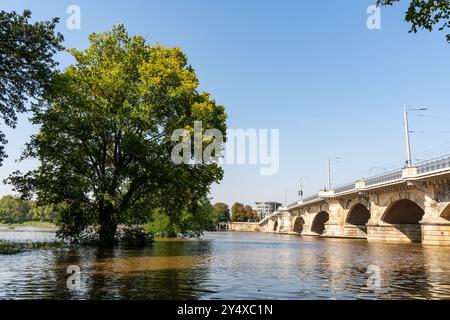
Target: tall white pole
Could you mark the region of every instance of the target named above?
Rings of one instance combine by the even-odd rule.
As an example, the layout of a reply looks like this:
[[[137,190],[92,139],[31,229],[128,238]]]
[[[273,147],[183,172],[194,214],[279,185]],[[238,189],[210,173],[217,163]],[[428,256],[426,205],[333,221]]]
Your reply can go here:
[[[303,177],[300,177],[300,201],[303,201],[303,185],[302,181]]]
[[[331,171],[330,166],[331,166],[330,164],[331,160],[332,159],[328,158],[328,191],[332,190],[331,189]]]
[[[411,153],[409,132],[408,117],[406,106],[404,108],[404,121],[405,133],[406,153],[407,158],[406,163],[407,168],[412,166]]]

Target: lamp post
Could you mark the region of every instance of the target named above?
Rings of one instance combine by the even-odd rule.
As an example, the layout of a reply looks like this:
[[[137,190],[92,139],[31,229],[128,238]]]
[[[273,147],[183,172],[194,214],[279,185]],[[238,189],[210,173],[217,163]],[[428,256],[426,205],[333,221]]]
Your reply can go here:
[[[411,150],[410,139],[410,135],[408,119],[408,111],[425,111],[429,109],[425,108],[406,108],[406,106],[404,106],[404,124],[405,134],[406,154],[406,167],[412,167]]]
[[[331,161],[334,160],[338,160],[341,158],[339,157],[329,157],[328,160],[328,191],[332,190],[331,189]]]
[[[308,176],[301,176],[300,179],[300,189],[299,191],[300,201],[303,201],[303,178],[308,178]]]

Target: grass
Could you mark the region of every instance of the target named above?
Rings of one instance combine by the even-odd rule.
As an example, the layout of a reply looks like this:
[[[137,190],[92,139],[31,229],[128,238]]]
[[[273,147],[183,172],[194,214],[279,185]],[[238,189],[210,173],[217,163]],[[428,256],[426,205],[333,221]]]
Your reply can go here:
[[[18,223],[7,224],[5,223],[0,223],[0,226],[7,226],[8,228],[23,227],[27,226],[34,227],[41,227],[52,228],[56,228],[56,225],[50,222],[42,221],[24,221],[26,222]]]
[[[8,255],[15,254],[32,250],[43,249],[58,248],[64,244],[60,242],[21,242],[1,241],[0,239],[0,255]]]

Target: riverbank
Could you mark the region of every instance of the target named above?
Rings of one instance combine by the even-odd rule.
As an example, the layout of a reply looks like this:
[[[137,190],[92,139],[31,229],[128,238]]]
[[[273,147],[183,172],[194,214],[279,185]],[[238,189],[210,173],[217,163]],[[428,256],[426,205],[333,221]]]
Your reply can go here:
[[[15,224],[4,224],[0,223],[0,231],[12,230],[13,231],[24,231],[45,232],[56,232],[58,227],[54,224],[49,222],[35,221],[26,221],[26,222]]]

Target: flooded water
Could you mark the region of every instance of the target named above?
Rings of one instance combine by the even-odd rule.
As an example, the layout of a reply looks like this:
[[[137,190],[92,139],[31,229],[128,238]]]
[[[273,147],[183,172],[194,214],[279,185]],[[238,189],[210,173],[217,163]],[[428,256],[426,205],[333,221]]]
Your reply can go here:
[[[97,299],[450,299],[450,248],[427,246],[416,244],[370,244],[362,240],[326,239],[272,234],[223,232],[219,233],[207,233],[202,239],[159,241],[146,250],[123,250],[101,251],[94,249],[52,249],[31,251],[13,255],[0,255],[0,299],[22,298]],[[67,267],[75,264],[81,268],[81,283],[77,290],[69,290],[67,284]],[[52,233],[20,232],[0,231],[0,238],[12,237],[11,233],[23,240],[27,236],[40,240],[53,237]]]

